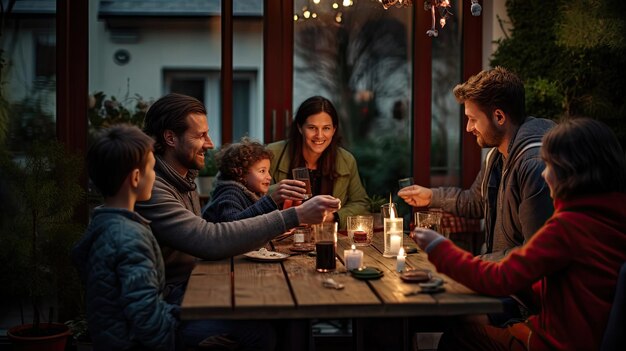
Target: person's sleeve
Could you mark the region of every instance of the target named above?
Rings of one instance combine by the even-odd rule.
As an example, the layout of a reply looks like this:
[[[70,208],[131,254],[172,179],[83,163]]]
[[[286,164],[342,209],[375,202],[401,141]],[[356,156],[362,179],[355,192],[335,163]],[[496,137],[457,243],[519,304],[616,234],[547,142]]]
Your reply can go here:
[[[157,350],[174,350],[176,342],[176,336],[177,320],[174,316],[177,310],[176,306],[171,305],[162,300],[157,270],[157,256],[149,240],[141,240],[136,237],[130,238],[127,235],[125,240],[118,241],[119,262],[116,272],[122,289],[119,299],[133,339],[150,349]]]
[[[142,216],[151,221],[151,228],[160,245],[184,252],[199,258],[210,260],[216,260],[234,256],[261,247],[274,237],[299,224],[297,214],[294,208],[281,211],[277,210],[263,215],[232,222],[216,223],[208,222],[183,206],[170,189],[155,183],[151,199],[145,202],[139,203],[134,207]]]
[[[486,176],[485,171],[485,162],[483,162],[481,169],[470,188],[465,190],[455,187],[446,187],[432,188],[433,195],[431,201],[430,207],[435,208],[440,208],[455,215],[463,217],[480,219],[484,217],[484,194],[482,194],[482,186]]]
[[[221,222],[229,222],[254,217],[277,210],[277,206],[271,198],[271,196],[264,196],[249,207],[242,206],[241,202],[237,201],[231,196],[227,196],[216,198],[214,205],[207,208],[215,212],[215,217]]]
[[[338,212],[339,222],[339,229],[346,229],[347,219],[348,216],[369,214],[369,205],[368,196],[366,191],[362,184],[355,158],[350,154],[346,154],[346,162],[349,168],[349,182],[346,191],[346,201],[341,203],[341,208]]]
[[[550,190],[541,174],[546,167],[538,155],[523,161],[517,174],[520,190],[519,221],[524,238],[519,240],[528,241],[545,223],[552,215],[554,211],[553,202],[550,196]]]
[[[523,247],[514,251],[503,260],[499,262],[493,262],[485,261],[478,257],[473,257],[472,254],[457,247],[449,240],[441,241],[428,255],[429,260],[436,266],[438,271],[449,276],[456,281],[477,292],[497,296],[506,296],[517,292],[523,289],[528,289],[541,278],[562,269],[567,266],[576,254],[576,250],[565,230],[555,221],[550,221]]]

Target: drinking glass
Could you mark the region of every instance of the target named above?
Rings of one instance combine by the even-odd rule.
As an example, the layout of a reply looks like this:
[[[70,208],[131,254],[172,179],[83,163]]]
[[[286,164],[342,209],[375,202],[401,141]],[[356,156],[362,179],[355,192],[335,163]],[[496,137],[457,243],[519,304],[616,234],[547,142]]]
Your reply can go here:
[[[347,216],[347,228],[348,236],[350,243],[356,246],[369,246],[371,242],[373,234],[373,224],[374,220],[373,216],[367,216],[360,215],[356,216]]]
[[[415,226],[423,228],[431,229],[441,234],[441,220],[442,216],[440,212],[426,211],[415,212]]]
[[[381,206],[381,213],[383,218],[388,218],[392,217],[392,212],[393,214],[393,218],[398,217],[397,209],[397,205],[394,203],[386,203],[382,205]]]
[[[293,238],[293,242],[295,243],[292,245],[296,248],[301,248],[303,249],[311,247],[311,250],[314,242],[313,239],[312,229],[307,226],[299,226],[294,229]]]
[[[336,259],[335,261],[336,254],[337,232],[337,223],[320,223],[322,224],[313,225],[315,236],[316,258],[316,270],[319,272],[325,272],[334,271],[336,268]]]
[[[306,190],[304,200],[309,199],[312,195],[309,173],[308,169],[306,167],[302,167],[300,168],[296,168],[292,169],[292,171],[293,179],[304,182],[305,184],[305,188]]]
[[[413,177],[406,177],[408,178],[403,178],[398,180],[399,188],[400,189],[413,185],[414,183]]]

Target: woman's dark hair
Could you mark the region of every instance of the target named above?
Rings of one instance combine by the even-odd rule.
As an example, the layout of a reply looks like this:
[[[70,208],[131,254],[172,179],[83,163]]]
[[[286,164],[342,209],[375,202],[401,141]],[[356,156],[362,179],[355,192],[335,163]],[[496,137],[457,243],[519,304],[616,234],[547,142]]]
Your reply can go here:
[[[220,179],[237,181],[245,185],[244,179],[248,173],[250,167],[260,160],[267,159],[271,160],[273,156],[272,152],[259,142],[251,139],[247,137],[243,137],[240,142],[226,145],[222,147],[215,157],[220,173]]]
[[[144,132],[155,139],[155,153],[162,155],[166,148],[166,143],[163,135],[165,130],[172,130],[178,137],[182,136],[188,127],[186,117],[192,113],[207,114],[205,106],[200,101],[193,97],[180,94],[172,93],[162,97],[151,105],[146,114],[144,121]]]
[[[290,169],[306,166],[302,151],[303,147],[303,137],[299,130],[310,116],[323,112],[330,114],[335,132],[329,146],[323,152],[318,162],[318,168],[322,173],[322,175],[334,179],[338,177],[335,168],[337,152],[341,142],[341,138],[339,132],[339,118],[336,110],[331,101],[321,96],[313,96],[301,103],[294,118],[294,122],[291,126],[288,141],[290,145],[289,149],[291,162]]]
[[[581,117],[575,118],[571,117],[557,125],[544,136],[541,151],[541,155],[547,165],[550,166],[556,178],[556,183],[553,190],[555,198],[568,199],[581,195],[614,192],[626,192],[626,160],[624,152],[617,138],[610,128],[600,121]]]
[[[147,154],[153,150],[154,140],[144,133],[137,127],[123,124],[113,126],[100,132],[97,137],[95,142],[89,147],[87,154],[87,168],[89,176],[95,186],[96,186],[103,196],[108,197],[115,196],[120,189],[122,184],[131,171],[135,169],[139,169],[143,172],[147,162]]]

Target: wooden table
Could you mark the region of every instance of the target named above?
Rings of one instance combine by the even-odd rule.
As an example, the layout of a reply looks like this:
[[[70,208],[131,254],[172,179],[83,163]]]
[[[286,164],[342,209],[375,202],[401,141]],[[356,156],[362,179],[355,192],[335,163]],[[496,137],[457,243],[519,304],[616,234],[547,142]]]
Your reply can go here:
[[[185,320],[199,319],[283,319],[344,318],[440,316],[479,314],[501,312],[502,306],[498,299],[478,295],[446,276],[437,273],[423,251],[407,255],[407,266],[413,269],[430,269],[434,275],[444,279],[445,292],[432,295],[420,294],[405,297],[405,293],[419,289],[418,285],[403,282],[395,270],[396,259],[383,257],[382,233],[375,233],[373,245],[359,248],[364,251],[364,265],[377,267],[384,271],[384,276],[377,280],[357,280],[347,273],[343,265],[343,250],[349,248],[348,237],[339,234],[337,249],[338,259],[336,272],[318,274],[315,270],[315,258],[306,254],[296,254],[281,262],[253,262],[241,256],[219,261],[201,261],[192,272],[182,305],[181,318]],[[346,287],[341,290],[330,289],[322,287],[322,281],[329,276]],[[276,251],[290,253],[291,238],[273,244]],[[411,239],[404,235],[404,246],[416,247]]]

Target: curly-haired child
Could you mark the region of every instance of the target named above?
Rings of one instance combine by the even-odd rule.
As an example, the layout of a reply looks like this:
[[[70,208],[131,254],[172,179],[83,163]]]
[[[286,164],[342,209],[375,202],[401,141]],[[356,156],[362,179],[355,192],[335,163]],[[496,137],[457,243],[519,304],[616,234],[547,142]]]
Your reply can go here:
[[[296,180],[286,179],[279,182],[276,190],[271,194],[267,194],[272,180],[270,172],[270,164],[273,154],[264,145],[247,137],[243,137],[239,142],[223,146],[221,150],[215,155],[219,170],[216,184],[209,203],[203,212],[203,217],[209,222],[228,222],[256,216],[276,210],[287,199],[300,202],[304,197],[304,183]]]

